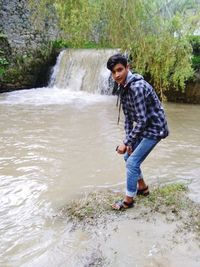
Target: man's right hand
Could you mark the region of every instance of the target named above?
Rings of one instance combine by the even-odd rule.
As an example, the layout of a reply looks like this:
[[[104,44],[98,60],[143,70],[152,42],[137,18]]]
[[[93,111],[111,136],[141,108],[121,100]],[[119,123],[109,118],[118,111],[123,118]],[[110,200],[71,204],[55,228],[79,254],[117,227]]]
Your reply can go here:
[[[117,153],[120,154],[124,154],[126,151],[126,147],[123,143],[122,145],[119,145],[117,149]]]

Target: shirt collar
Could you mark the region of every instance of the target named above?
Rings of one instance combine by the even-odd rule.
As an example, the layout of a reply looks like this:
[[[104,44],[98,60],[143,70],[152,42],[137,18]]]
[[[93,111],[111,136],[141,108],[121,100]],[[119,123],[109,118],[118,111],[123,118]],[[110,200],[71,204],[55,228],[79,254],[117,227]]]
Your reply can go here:
[[[130,70],[129,70],[127,74],[126,79],[124,86],[125,88],[127,86],[129,82],[132,78],[133,75]]]

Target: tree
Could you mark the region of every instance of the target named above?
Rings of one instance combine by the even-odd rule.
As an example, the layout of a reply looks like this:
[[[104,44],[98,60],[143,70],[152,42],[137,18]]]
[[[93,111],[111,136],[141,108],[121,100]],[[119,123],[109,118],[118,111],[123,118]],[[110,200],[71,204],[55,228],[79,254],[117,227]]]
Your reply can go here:
[[[193,70],[191,66],[192,50],[190,41],[188,36],[193,33],[199,19],[200,9],[199,0],[114,0],[95,0],[54,0],[39,0],[41,10],[48,9],[49,4],[53,5],[56,10],[60,28],[61,37],[67,40],[70,45],[74,47],[81,47],[87,42],[95,42],[103,47],[108,47],[119,48],[127,52],[131,55],[132,60],[131,64],[134,70],[150,77],[159,95],[163,98],[164,92],[170,88],[174,88],[174,90],[183,90],[185,81],[193,75]],[[40,12],[40,14],[45,14],[45,12]]]
[[[105,17],[107,18],[106,31],[106,42],[111,43],[115,47],[119,47],[129,52],[132,57],[132,65],[135,70],[149,76],[162,99],[165,91],[172,87],[176,90],[180,89],[184,90],[184,84],[187,79],[193,75],[193,70],[191,66],[191,61],[192,49],[188,37],[194,30],[195,21],[197,20],[199,12],[197,8],[197,1],[165,1],[155,0],[151,1],[145,0],[137,0],[139,1],[129,0],[115,1],[116,5],[113,6],[113,1],[107,0],[104,4]]]

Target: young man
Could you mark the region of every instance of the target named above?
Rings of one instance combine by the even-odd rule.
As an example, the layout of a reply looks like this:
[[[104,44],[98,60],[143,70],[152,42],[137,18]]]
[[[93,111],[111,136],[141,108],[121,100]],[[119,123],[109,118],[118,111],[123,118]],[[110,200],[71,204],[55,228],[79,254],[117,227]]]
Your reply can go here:
[[[107,63],[107,67],[112,73],[112,77],[118,84],[120,89],[119,93],[120,101],[119,114],[121,105],[125,116],[125,130],[126,136],[124,142],[116,148],[119,154],[125,154],[124,158],[126,162],[126,176],[127,180],[126,187],[126,194],[123,200],[117,201],[113,204],[112,208],[118,210],[133,207],[135,197],[140,194],[145,196],[149,194],[148,186],[145,184],[140,167],[141,164],[160,140],[168,135],[168,129],[165,114],[160,102],[155,92],[149,83],[148,84],[140,74],[132,74],[129,69],[129,66],[125,57],[119,53],[110,57]]]

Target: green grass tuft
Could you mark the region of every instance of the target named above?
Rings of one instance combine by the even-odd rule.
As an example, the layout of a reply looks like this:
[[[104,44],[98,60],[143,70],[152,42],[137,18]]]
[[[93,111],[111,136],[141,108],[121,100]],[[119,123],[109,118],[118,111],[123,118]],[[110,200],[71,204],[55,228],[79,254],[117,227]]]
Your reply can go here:
[[[131,209],[129,214],[141,214],[137,217],[144,217],[148,218],[152,217],[152,213],[158,213],[162,214],[166,216],[166,220],[177,220],[181,221],[188,231],[192,231],[196,232],[200,239],[200,206],[189,199],[186,193],[188,190],[187,186],[181,183],[173,183],[161,187],[157,187],[151,190],[149,197],[137,197],[135,207]],[[115,201],[119,199],[123,199],[123,192],[115,193],[109,190],[107,191],[102,191],[92,192],[80,199],[71,201],[68,205],[64,207],[61,211],[62,216],[65,216],[74,223],[78,225],[82,221],[84,225],[90,223],[95,225],[98,222],[99,218],[105,218],[107,214],[109,216],[113,216],[117,214],[120,216],[121,213],[117,212],[113,213],[111,206]]]

